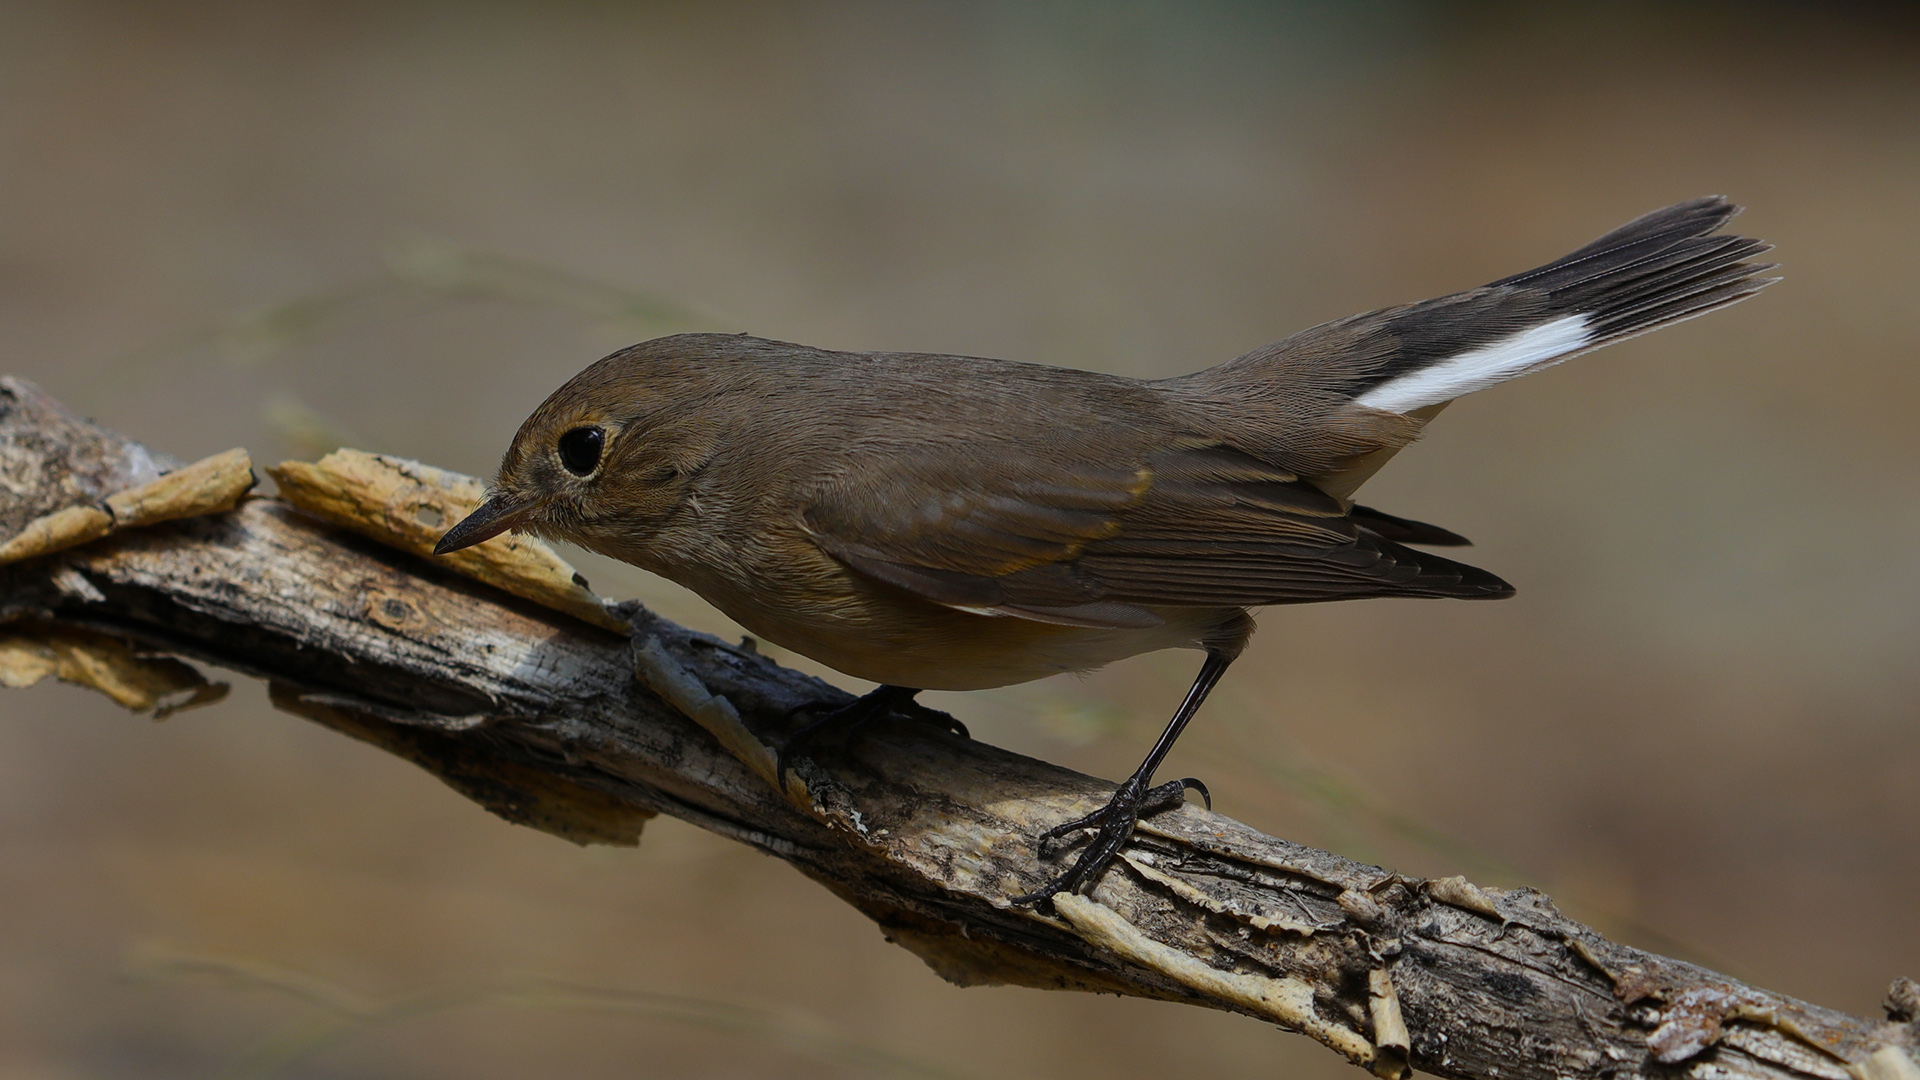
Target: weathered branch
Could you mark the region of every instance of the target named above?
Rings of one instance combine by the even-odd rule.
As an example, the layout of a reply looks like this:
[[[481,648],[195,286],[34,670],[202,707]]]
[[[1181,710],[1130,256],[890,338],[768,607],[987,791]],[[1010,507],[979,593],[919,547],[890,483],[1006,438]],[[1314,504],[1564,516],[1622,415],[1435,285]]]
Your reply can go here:
[[[1035,838],[1049,824],[1092,808],[1111,791],[1106,783],[908,721],[874,726],[841,751],[820,750],[784,792],[769,784],[771,751],[793,706],[846,695],[739,647],[671,625],[630,604],[615,610],[630,635],[561,579],[505,592],[413,554],[473,482],[415,465],[365,458],[387,480],[362,484],[310,466],[275,473],[308,507],[383,538],[379,543],[274,499],[167,495],[172,463],[69,414],[26,383],[0,379],[0,544],[34,532],[0,569],[0,680],[17,685],[50,673],[112,690],[122,702],[148,708],[209,690],[179,656],[269,680],[276,705],[411,759],[502,817],[584,843],[636,843],[646,817],[665,812],[782,857],[859,909],[950,981],[1119,992],[1232,1010],[1308,1034],[1383,1077],[1414,1069],[1459,1078],[1671,1076],[1915,1080],[1920,997],[1904,979],[1890,997],[1888,1022],[1865,1020],[1777,996],[1691,965],[1622,946],[1563,916],[1537,891],[1481,889],[1461,879],[1416,880],[1283,841],[1191,805],[1153,818],[1090,897],[1058,897],[1051,912],[1008,905],[1054,871],[1035,857]],[[532,570],[466,568],[493,581],[565,573],[534,550]]]

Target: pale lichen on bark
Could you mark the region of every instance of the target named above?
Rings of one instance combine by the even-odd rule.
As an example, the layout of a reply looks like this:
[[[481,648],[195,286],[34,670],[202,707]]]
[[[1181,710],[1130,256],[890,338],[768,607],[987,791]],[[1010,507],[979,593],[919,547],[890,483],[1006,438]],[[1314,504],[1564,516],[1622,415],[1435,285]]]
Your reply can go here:
[[[1460,878],[1413,879],[1288,842],[1190,805],[1153,818],[1094,890],[1038,910],[1008,903],[1054,871],[1035,856],[1038,836],[1054,822],[1097,806],[1109,784],[915,723],[878,724],[840,750],[817,749],[775,790],[773,760],[794,706],[846,695],[741,647],[687,631],[631,605],[608,608],[551,552],[519,539],[453,564],[423,557],[440,529],[480,497],[479,482],[416,463],[355,453],[269,470],[301,505],[254,495],[167,519],[115,508],[190,470],[72,416],[26,383],[0,379],[0,545],[39,531],[74,541],[0,565],[0,681],[12,686],[59,674],[110,692],[154,677],[152,694],[116,693],[116,700],[152,709],[191,698],[206,682],[185,659],[269,680],[274,704],[413,761],[502,817],[582,843],[634,843],[651,814],[669,813],[784,858],[872,918],[949,980],[1113,992],[1227,1009],[1310,1035],[1381,1077],[1417,1070],[1472,1078],[1680,1076],[1920,1080],[1913,1062],[1920,993],[1896,983],[1885,1022],[1824,1010],[1611,941],[1560,914],[1539,892],[1482,888]],[[64,513],[84,527],[33,525]],[[196,480],[173,479],[173,489],[206,491]]]

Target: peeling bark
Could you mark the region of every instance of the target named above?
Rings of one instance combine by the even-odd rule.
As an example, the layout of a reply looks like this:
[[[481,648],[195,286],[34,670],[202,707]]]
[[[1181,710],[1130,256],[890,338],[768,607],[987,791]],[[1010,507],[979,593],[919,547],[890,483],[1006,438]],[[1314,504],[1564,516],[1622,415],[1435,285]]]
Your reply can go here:
[[[1239,1012],[1310,1036],[1381,1077],[1417,1070],[1456,1078],[1789,1077],[1919,1080],[1913,984],[1896,983],[1884,1022],[1818,1008],[1611,941],[1562,915],[1537,891],[1484,889],[1458,878],[1416,880],[1282,840],[1190,805],[1152,818],[1093,891],[1037,911],[1006,902],[1055,873],[1034,851],[1048,825],[1098,806],[1110,784],[903,719],[875,725],[841,750],[815,750],[777,791],[770,766],[791,708],[847,695],[739,647],[668,623],[631,604],[603,610],[536,551],[531,563],[554,587],[501,589],[419,556],[420,491],[477,495],[467,478],[364,454],[353,467],[388,469],[417,487],[337,485],[308,466],[292,471],[332,502],[327,521],[270,497],[115,525],[114,510],[188,469],[73,416],[25,382],[0,379],[0,546],[40,527],[52,514],[92,522],[93,536],[0,566],[0,674],[9,686],[84,667],[58,661],[86,644],[100,684],[156,679],[152,708],[168,693],[204,693],[171,665],[180,657],[270,681],[275,705],[411,760],[503,818],[582,843],[637,843],[646,818],[667,813],[784,858],[875,920],[887,935],[956,984],[1008,983],[1159,998]],[[389,535],[378,522],[395,498],[410,508]]]

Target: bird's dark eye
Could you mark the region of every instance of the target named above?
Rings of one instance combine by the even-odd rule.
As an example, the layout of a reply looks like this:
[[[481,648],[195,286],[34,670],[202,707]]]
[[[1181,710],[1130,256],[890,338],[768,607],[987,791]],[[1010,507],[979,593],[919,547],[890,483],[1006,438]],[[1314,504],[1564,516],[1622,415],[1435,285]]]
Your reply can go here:
[[[558,443],[559,455],[564,466],[575,475],[586,476],[592,473],[599,464],[606,436],[601,428],[589,426],[571,429],[560,437]]]

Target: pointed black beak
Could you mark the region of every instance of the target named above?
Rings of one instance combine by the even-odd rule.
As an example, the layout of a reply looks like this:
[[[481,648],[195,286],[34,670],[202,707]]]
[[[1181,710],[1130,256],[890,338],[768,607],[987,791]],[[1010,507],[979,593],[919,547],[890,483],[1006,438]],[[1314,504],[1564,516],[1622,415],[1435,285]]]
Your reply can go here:
[[[517,502],[502,494],[496,494],[484,502],[474,511],[447,531],[434,548],[434,555],[446,555],[480,543],[518,526],[530,516],[536,505],[531,502]]]

